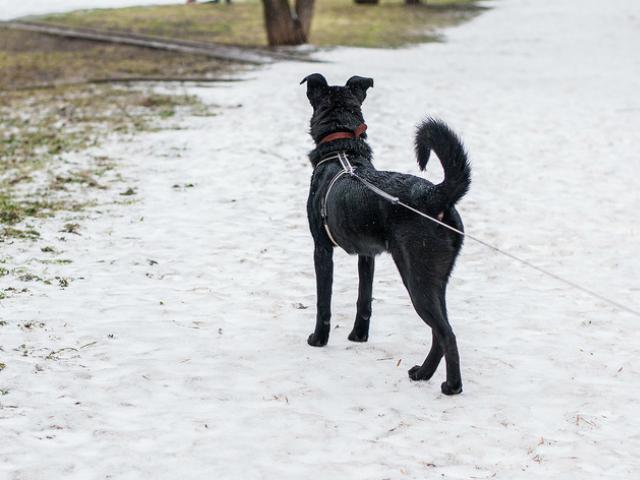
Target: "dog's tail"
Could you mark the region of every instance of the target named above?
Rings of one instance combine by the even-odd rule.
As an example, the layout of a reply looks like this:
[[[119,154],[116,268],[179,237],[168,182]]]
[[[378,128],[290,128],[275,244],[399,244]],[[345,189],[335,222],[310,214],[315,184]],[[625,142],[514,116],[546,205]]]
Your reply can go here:
[[[442,202],[441,209],[445,210],[455,205],[468,191],[471,181],[471,171],[466,152],[460,139],[443,121],[428,117],[417,128],[415,147],[418,163],[421,170],[425,169],[429,159],[431,150],[435,152],[441,162],[444,172],[444,180],[436,186],[437,196]]]

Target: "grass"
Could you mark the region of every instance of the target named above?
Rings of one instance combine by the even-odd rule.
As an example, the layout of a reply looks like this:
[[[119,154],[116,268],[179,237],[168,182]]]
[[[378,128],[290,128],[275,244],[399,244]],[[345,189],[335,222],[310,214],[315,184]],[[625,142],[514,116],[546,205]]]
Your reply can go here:
[[[76,40],[71,41],[63,38],[0,28],[0,90],[23,89],[30,86],[78,82],[123,77],[166,76],[185,76],[216,77],[228,72],[231,68],[230,63],[195,55],[187,55],[135,47]]]
[[[54,173],[60,167],[62,155],[98,144],[109,133],[125,134],[156,127],[180,108],[201,112],[203,107],[195,97],[187,95],[168,95],[103,85],[88,85],[24,92],[3,92],[0,107],[1,128],[0,133],[0,240],[4,241],[8,238],[37,239],[39,233],[31,228],[13,227],[28,219],[48,217],[61,210],[78,211],[88,204],[76,196],[78,188],[106,189],[100,178],[114,166],[106,158],[95,158],[91,169],[72,170]],[[48,182],[36,189],[29,187],[34,177],[52,171]]]
[[[482,10],[474,0],[430,0],[425,5],[405,6],[402,0],[381,0],[380,5],[355,5],[352,0],[319,0],[316,5],[310,38],[311,43],[318,46],[398,47],[406,44],[438,40],[437,29],[457,24],[472,18]],[[249,46],[265,46],[267,42],[263,22],[262,3],[258,0],[237,1],[230,5],[216,4],[174,5],[126,8],[109,10],[87,10],[46,16],[38,19],[47,22],[85,28],[107,29],[192,40]]]
[[[12,178],[5,178],[4,183],[15,184],[28,179],[29,172],[35,167],[63,153],[80,150],[98,143],[105,134],[105,128],[111,133],[126,133],[147,128],[156,120],[166,117],[168,112],[174,113],[176,109],[183,108],[195,109],[199,112],[204,108],[193,95],[168,95],[103,85],[85,85],[25,92],[19,91],[2,93],[2,102],[0,106],[0,116],[2,123],[0,134],[0,174],[4,177],[13,172]],[[57,178],[58,183],[85,183],[97,186],[87,172],[76,172],[70,176]]]
[[[32,228],[28,227],[25,229],[21,229],[12,227],[4,226],[0,231],[0,242],[5,242],[8,238],[27,239],[32,240],[36,239],[40,237],[40,233]]]
[[[96,145],[110,133],[127,134],[142,130],[160,127],[180,109],[187,109],[191,114],[210,115],[210,111],[195,96],[164,94],[106,84],[89,84],[87,80],[118,77],[175,76],[182,75],[208,77],[225,75],[233,68],[229,63],[193,55],[184,55],[147,49],[68,39],[0,28],[0,242],[19,239],[33,240],[38,238],[38,232],[31,226],[22,225],[27,219],[48,217],[61,210],[77,211],[87,206],[86,196],[79,195],[79,190],[91,188],[106,189],[101,177],[114,166],[108,159],[94,158],[90,170],[64,168],[63,155]],[[34,178],[38,178],[38,188],[31,187]],[[42,185],[42,175],[51,177]]]
[[[0,192],[0,223],[9,225],[17,223],[28,217],[39,216],[54,211],[57,207],[56,203],[50,202],[39,201],[41,200],[17,202],[4,192]]]
[[[115,162],[105,156],[87,155],[87,161],[80,165],[65,162],[66,155],[98,144],[111,134],[115,133],[127,135],[138,131],[162,128],[170,117],[180,110],[193,114],[210,115],[211,111],[194,96],[174,94],[160,94],[147,89],[85,84],[27,91],[0,91],[0,239],[0,243],[21,243],[50,242],[55,239],[40,235],[37,219],[53,216],[62,211],[78,212],[94,204],[95,192],[114,186],[114,181],[120,189],[124,179],[114,172]],[[48,278],[30,271],[30,267],[12,265],[10,259],[5,259],[0,270],[0,278],[7,277],[14,281],[29,282],[36,281],[66,289],[72,279],[64,277]],[[42,254],[48,257],[40,264],[62,266],[71,263],[72,259],[56,258],[61,252],[48,245],[40,247]],[[56,236],[74,234],[81,235],[81,226],[74,218],[74,222],[66,222]],[[21,293],[20,289],[6,288],[0,294],[1,301],[12,292]],[[115,191],[111,198],[117,198]]]
[[[482,10],[471,0],[430,0],[427,5],[406,6],[400,1],[384,1],[378,6],[355,5],[347,1],[337,0],[319,1],[319,8],[312,27],[311,40],[314,44],[325,46],[339,45],[369,47],[398,47],[413,43],[421,43],[440,40],[438,29],[462,23],[476,16]]]

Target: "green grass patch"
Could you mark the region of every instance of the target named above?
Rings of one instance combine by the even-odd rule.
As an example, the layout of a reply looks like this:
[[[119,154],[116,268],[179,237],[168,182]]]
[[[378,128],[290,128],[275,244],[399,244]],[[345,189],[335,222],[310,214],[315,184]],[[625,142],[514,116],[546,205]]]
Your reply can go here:
[[[45,187],[24,192],[22,187],[31,182],[34,175],[40,170],[55,169],[64,154],[81,150],[99,143],[107,132],[129,133],[154,128],[180,108],[200,110],[204,108],[195,97],[186,95],[164,95],[125,88],[118,88],[102,85],[68,87],[30,92],[5,92],[0,109],[0,219],[0,225],[13,226],[29,218],[41,218],[50,216],[61,210],[80,211],[88,201],[61,194],[78,187],[105,189],[105,185],[96,180],[113,166],[108,160],[97,159],[93,170],[76,170],[54,175]],[[0,234],[1,239],[11,238],[33,239],[35,230],[16,228],[4,228]]]
[[[0,223],[12,225],[20,222],[28,217],[43,217],[52,215],[55,211],[60,209],[64,206],[62,202],[58,202],[43,200],[27,200],[19,201],[11,197],[5,192],[0,192]]]
[[[340,45],[370,47],[396,47],[411,43],[437,40],[436,30],[458,24],[472,18],[482,10],[474,0],[431,0],[420,5],[406,6],[402,0],[382,0],[379,5],[357,5],[351,0],[321,0],[316,3],[315,13],[312,24],[310,43],[320,46],[333,46]],[[265,46],[267,42],[263,21],[262,3],[258,0],[246,0],[230,4],[209,4],[153,6],[116,9],[86,10],[46,16],[38,19],[51,23],[79,27],[111,30],[218,43],[252,46]]]
[[[4,242],[9,238],[15,238],[19,239],[34,240],[40,238],[40,233],[32,228],[27,228],[21,229],[13,227],[2,227],[0,230],[0,242]]]
[[[43,260],[38,260],[38,262],[42,264],[55,265],[67,265],[73,263],[73,261],[69,259],[45,259]],[[1,272],[1,267],[0,270]]]
[[[79,40],[70,40],[66,38],[7,29],[0,27],[0,90],[11,90],[27,88],[31,86],[81,82],[89,80],[99,80],[111,78],[162,76],[178,77],[182,76],[219,77],[231,70],[231,65],[227,62],[196,55],[189,55],[143,48]]]

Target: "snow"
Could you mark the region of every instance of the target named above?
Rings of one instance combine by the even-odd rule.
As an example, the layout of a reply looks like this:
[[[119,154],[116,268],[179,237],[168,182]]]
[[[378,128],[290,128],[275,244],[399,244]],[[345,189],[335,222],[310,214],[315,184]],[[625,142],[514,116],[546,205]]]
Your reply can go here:
[[[183,3],[177,0],[58,0],[54,2],[43,0],[22,0],[18,2],[14,0],[0,0],[0,20],[8,20],[23,16],[62,12],[80,9],[105,8],[113,8],[144,5],[153,5]]]
[[[640,6],[631,0],[501,1],[473,22],[447,32],[448,42],[395,50],[339,49],[320,54],[329,64],[280,63],[246,74],[247,82],[185,88],[221,110],[213,118],[182,118],[180,129],[142,134],[132,142],[110,141],[93,151],[118,159],[123,178],[135,178],[139,202],[89,214],[78,235],[57,242],[64,217],[43,222],[38,228],[74,263],[42,269],[74,279],[66,290],[30,282],[30,294],[4,299],[0,308],[3,317],[0,386],[9,392],[0,398],[0,478],[296,479],[637,478],[640,471],[640,422],[636,413],[640,391],[640,332],[637,319],[467,241],[449,286],[449,310],[461,353],[464,394],[453,398],[442,396],[443,365],[430,382],[411,383],[405,371],[427,355],[430,335],[413,310],[390,258],[382,256],[377,265],[371,333],[368,344],[351,344],[346,338],[355,314],[356,259],[337,252],[331,341],[326,348],[313,349],[304,342],[314,323],[315,284],[305,206],[310,170],[305,154],[312,146],[306,133],[310,108],[298,80],[318,69],[334,84],[356,73],[376,79],[363,108],[378,168],[417,173],[411,145],[414,125],[427,113],[444,117],[465,139],[473,162],[474,186],[459,206],[468,231],[638,310],[640,285],[638,155]],[[5,245],[3,254],[32,266],[45,240],[31,246]],[[43,327],[21,328],[26,322],[43,322]],[[432,164],[429,176],[437,179],[441,172]],[[192,181],[194,188],[171,188]]]

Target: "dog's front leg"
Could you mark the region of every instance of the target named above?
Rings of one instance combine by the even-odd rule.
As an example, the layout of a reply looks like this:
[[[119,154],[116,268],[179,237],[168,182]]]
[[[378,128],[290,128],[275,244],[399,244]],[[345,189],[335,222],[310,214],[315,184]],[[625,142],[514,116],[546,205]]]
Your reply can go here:
[[[330,330],[331,308],[332,283],[333,277],[333,248],[328,246],[316,245],[314,252],[314,261],[316,278],[317,298],[317,306],[315,331],[308,338],[308,345],[320,347],[326,345],[329,337]]]
[[[373,256],[366,256],[360,255],[358,259],[359,287],[358,292],[357,311],[353,329],[347,338],[351,341],[358,342],[366,342],[368,338],[369,327],[371,314],[372,288],[375,261]]]

